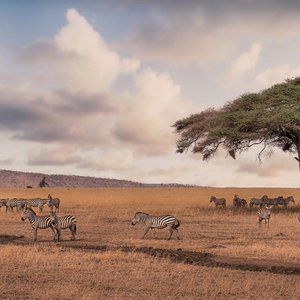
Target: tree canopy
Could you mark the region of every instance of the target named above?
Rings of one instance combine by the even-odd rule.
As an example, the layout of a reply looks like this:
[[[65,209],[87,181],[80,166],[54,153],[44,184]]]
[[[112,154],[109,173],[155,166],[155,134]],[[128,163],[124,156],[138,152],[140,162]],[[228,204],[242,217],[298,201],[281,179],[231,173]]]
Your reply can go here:
[[[226,149],[231,157],[235,158],[236,154],[247,150],[254,145],[260,145],[258,155],[259,161],[263,153],[271,154],[274,147],[296,154],[296,158],[300,165],[300,76],[275,85],[258,93],[250,93],[244,94],[234,100],[227,103],[219,109],[211,108],[177,121],[173,125],[180,136],[177,142],[177,152],[182,153],[190,148],[193,153],[201,153],[203,160],[207,160],[213,157],[213,156],[221,146]]]

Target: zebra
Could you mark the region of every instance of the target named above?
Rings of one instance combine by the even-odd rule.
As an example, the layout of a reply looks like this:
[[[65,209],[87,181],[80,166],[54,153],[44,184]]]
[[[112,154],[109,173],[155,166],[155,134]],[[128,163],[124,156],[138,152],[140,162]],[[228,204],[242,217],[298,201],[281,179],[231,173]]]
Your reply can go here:
[[[29,207],[28,208],[26,204],[25,207],[23,211],[23,216],[22,214],[21,220],[24,221],[27,219],[28,219],[30,223],[33,230],[33,237],[34,243],[37,239],[37,229],[45,229],[49,228],[53,231],[54,235],[54,240],[56,240],[56,233],[54,227],[53,223],[52,225],[51,217],[50,215],[42,216],[37,216],[35,212]]]
[[[258,199],[259,198],[251,198],[249,202],[249,206],[250,208],[254,206],[254,205],[256,206],[260,206],[261,209],[262,207],[265,203],[266,198],[267,196],[265,195],[263,196],[262,197]]]
[[[34,198],[30,199],[28,199],[26,200],[25,198],[25,202],[28,207],[37,207],[39,208],[39,212],[42,212],[43,210],[44,205],[47,203],[48,203],[48,199]]]
[[[258,223],[261,224],[262,220],[265,220],[265,225],[267,224],[269,227],[269,224],[271,213],[272,206],[265,205],[266,210],[259,209],[258,212]]]
[[[233,199],[233,207],[246,207],[247,205],[247,201],[245,199],[239,198],[236,194]]]
[[[8,199],[0,199],[0,210],[1,208],[1,207],[5,206],[6,208],[6,212],[7,210],[7,204],[6,204]]]
[[[294,197],[292,196],[290,196],[286,198],[280,197],[278,197],[275,202],[275,206],[282,205],[284,205],[287,209],[287,207],[290,201],[291,202],[295,203]]]
[[[180,225],[180,223],[178,219],[171,215],[153,216],[150,215],[146,213],[140,212],[136,212],[133,219],[132,220],[131,225],[135,225],[140,222],[144,223],[146,227],[144,234],[142,238],[143,240],[150,229],[162,229],[166,227],[167,227],[169,231],[169,235],[168,240],[170,240],[174,230],[175,232],[178,240],[180,239],[178,233],[178,228]],[[154,233],[155,235],[155,230]]]
[[[61,230],[69,228],[71,232],[71,239],[72,241],[76,239],[75,234],[76,236],[76,224],[77,220],[76,220],[75,216],[71,215],[61,216],[63,217],[58,217],[55,212],[51,210],[51,214],[50,217],[52,225],[53,225],[57,232],[57,241],[60,241],[61,234]]]
[[[8,210],[13,211],[13,208],[16,208],[17,212],[19,209],[18,200],[20,199],[14,198],[10,199],[7,199],[6,204],[6,213]]]
[[[211,196],[210,201],[211,204],[213,201],[216,207],[219,206],[221,206],[225,208],[226,206],[226,199],[224,198],[216,198],[215,196]]]
[[[270,206],[270,205],[275,206],[276,206],[276,204],[280,202],[284,202],[284,198],[281,196],[274,198],[269,198],[269,197],[265,195],[264,198],[264,204]]]
[[[52,197],[49,193],[48,195],[48,199],[47,203],[48,207],[50,207],[52,212],[53,208],[54,207],[55,207],[55,211],[57,210],[58,212],[60,204],[60,199],[58,198],[52,198]]]

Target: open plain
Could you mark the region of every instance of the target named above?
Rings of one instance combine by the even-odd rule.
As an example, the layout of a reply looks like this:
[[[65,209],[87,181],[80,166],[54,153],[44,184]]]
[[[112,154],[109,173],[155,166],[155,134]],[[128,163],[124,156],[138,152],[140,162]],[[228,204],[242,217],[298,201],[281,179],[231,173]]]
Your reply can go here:
[[[146,299],[300,299],[300,224],[297,218],[300,211],[300,189],[228,188],[206,188],[100,189],[68,189],[44,188],[24,189],[2,188],[0,198],[46,198],[48,194],[61,199],[61,207],[57,215],[75,214],[77,221],[77,241],[70,241],[70,232],[66,230],[62,232],[62,240],[59,244],[52,241],[53,236],[50,229],[38,230],[38,242],[32,243],[32,231],[28,220],[21,222],[22,212],[6,212],[3,206],[0,215],[0,283],[1,299],[129,299],[135,298]],[[269,227],[258,224],[257,208],[232,209],[232,199],[235,194],[247,200],[266,194],[270,197],[293,195],[296,203],[291,205],[287,209],[283,207],[273,209]],[[157,239],[150,231],[142,241],[144,229],[142,223],[132,227],[131,220],[136,211],[142,211],[153,215],[172,214],[180,220],[181,224],[179,228],[180,240],[166,240],[168,233],[167,229],[157,230]],[[211,195],[227,198],[227,209],[215,208],[209,201]],[[42,214],[49,214],[49,209],[46,205]]]

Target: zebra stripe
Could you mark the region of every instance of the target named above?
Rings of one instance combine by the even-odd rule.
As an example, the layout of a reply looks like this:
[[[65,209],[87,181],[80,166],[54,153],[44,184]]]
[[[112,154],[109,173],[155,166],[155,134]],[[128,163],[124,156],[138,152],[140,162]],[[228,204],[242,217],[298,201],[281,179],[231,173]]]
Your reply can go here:
[[[168,240],[171,239],[174,230],[179,241],[178,229],[177,229],[180,225],[180,223],[178,219],[171,215],[156,216],[152,216],[148,214],[141,212],[137,212],[132,220],[131,225],[135,225],[140,222],[144,223],[146,227],[144,234],[142,238],[143,240],[150,229],[162,229],[167,227],[169,231],[169,235]],[[154,233],[155,235],[155,230]]]
[[[71,240],[75,240],[76,239],[75,234],[76,236],[76,221],[77,223],[76,217],[72,215],[68,215],[60,217],[58,217],[54,211],[51,211],[51,222],[57,232],[57,241],[60,241],[61,234],[61,230],[69,228],[71,232]]]
[[[264,221],[265,219],[265,226],[267,223],[269,227],[270,215],[271,217],[271,211],[272,207],[266,205],[265,208],[266,208],[265,210],[259,209],[258,212],[258,216],[259,220],[258,221],[260,225],[263,219]]]
[[[53,226],[50,215],[44,216],[37,216],[35,212],[30,208],[25,206],[21,220],[24,221],[27,219],[28,219],[30,223],[34,233],[34,241],[38,240],[37,239],[37,229],[45,229],[49,228],[53,231],[54,235],[54,240],[56,240],[56,233]]]
[[[38,207],[40,212],[44,211],[43,210],[44,205],[47,203],[48,203],[48,199],[34,198],[32,199],[25,199],[23,200],[25,204],[29,207]]]
[[[224,198],[216,198],[215,196],[211,196],[210,201],[211,204],[213,201],[216,207],[221,206],[225,208],[226,206],[226,199]]]

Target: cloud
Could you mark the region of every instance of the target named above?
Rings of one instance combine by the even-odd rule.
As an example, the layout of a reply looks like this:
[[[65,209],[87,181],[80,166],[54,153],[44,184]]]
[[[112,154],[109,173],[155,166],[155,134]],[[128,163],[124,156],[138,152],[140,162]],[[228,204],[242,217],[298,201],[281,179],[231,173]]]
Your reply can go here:
[[[145,16],[132,31],[130,38],[122,46],[131,50],[139,57],[151,60],[161,60],[174,64],[190,63],[220,62],[225,58],[233,56],[244,41],[246,36],[248,41],[265,40],[281,43],[287,39],[299,36],[299,29],[300,21],[296,13],[300,8],[300,4],[296,1],[290,1],[284,4],[279,1],[256,1],[235,0],[233,1],[224,1],[217,5],[212,1],[190,1],[186,2],[174,1],[151,1],[150,6],[148,1],[139,1],[134,3],[146,10]]]
[[[119,54],[111,49],[98,32],[88,23],[86,19],[82,16],[74,9],[67,10],[67,25],[61,29],[52,41],[40,41],[28,47],[21,57],[21,61],[29,63],[31,66],[35,64],[39,67],[43,66],[48,72],[52,70],[52,80],[62,88],[74,93],[95,94],[107,93],[121,74],[130,74],[136,72],[141,64],[137,59],[127,58],[121,58]]]
[[[257,83],[265,87],[267,87],[274,84],[279,82],[283,82],[285,79],[299,76],[300,72],[300,65],[297,65],[285,64],[283,65],[271,66],[266,69],[262,72],[257,75],[255,79]]]
[[[229,82],[233,82],[240,81],[244,75],[248,72],[252,70],[254,70],[257,65],[262,48],[262,47],[259,43],[255,43],[251,46],[250,50],[242,54],[233,61],[230,66],[227,75],[227,79]]]
[[[168,73],[164,73],[158,74],[150,69],[146,69],[139,73],[134,78],[134,92],[123,100],[122,112],[117,121],[115,133],[118,138],[124,142],[135,144],[140,151],[146,154],[160,154],[169,150],[170,146],[174,144],[174,136],[171,126],[178,118],[185,116],[188,106],[184,100],[179,86],[175,84]]]
[[[50,166],[52,165],[57,166],[65,166],[71,164],[75,164],[79,162],[81,158],[77,155],[73,154],[74,153],[74,149],[70,147],[66,146],[60,146],[56,148],[45,148],[45,147],[39,150],[38,152],[34,151],[30,153],[27,163],[30,165],[36,165],[41,166],[45,165]]]

